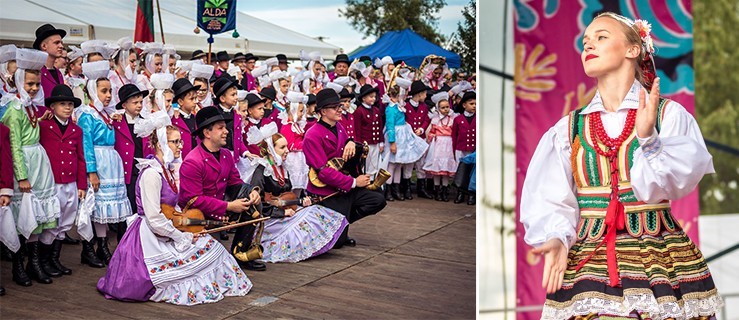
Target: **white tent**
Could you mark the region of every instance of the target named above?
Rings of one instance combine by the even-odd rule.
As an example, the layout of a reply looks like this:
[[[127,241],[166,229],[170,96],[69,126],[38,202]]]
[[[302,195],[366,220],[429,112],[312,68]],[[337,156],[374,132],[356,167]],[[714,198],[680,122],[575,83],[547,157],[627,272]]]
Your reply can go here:
[[[65,1],[45,0],[0,0],[0,39],[4,43],[10,42],[30,45],[34,41],[36,28],[45,23],[51,23],[56,27],[68,31],[64,41],[69,44],[77,44],[90,39],[115,40],[125,36],[133,37],[133,30],[136,17],[136,1],[88,0],[84,1],[74,0]],[[285,54],[290,58],[298,58],[299,50],[312,51],[320,51],[325,57],[339,54],[340,48],[238,11],[237,16],[237,28],[240,38],[233,38],[229,32],[214,36],[213,52],[225,50],[232,54],[236,52],[250,52],[258,56],[273,56],[279,53]],[[189,53],[196,49],[207,50],[207,33],[195,34],[196,1],[160,0],[165,42],[174,45],[184,58],[189,57]],[[159,21],[155,6],[155,41],[161,42]]]

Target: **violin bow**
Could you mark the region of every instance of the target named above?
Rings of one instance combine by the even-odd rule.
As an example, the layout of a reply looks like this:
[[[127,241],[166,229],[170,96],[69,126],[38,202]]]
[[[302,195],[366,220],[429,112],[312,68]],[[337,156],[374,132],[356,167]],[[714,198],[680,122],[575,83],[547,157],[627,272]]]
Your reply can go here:
[[[254,224],[260,222],[270,219],[270,217],[262,217],[264,218],[260,218],[248,221],[241,222],[225,226],[212,229],[204,230],[200,232],[196,233],[200,235],[201,235],[213,233],[231,229],[234,228],[250,224]]]

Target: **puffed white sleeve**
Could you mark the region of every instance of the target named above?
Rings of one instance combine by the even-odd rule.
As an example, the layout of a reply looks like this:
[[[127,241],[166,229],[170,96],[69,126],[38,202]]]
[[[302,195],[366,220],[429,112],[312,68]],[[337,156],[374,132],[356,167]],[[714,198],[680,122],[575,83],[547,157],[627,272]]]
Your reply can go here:
[[[162,183],[161,176],[155,170],[151,169],[142,172],[138,187],[142,190],[141,195],[141,199],[144,212],[149,228],[158,236],[170,238],[175,242],[176,249],[181,252],[186,250],[191,245],[192,239],[192,233],[184,233],[176,229],[172,224],[171,220],[167,219],[161,211],[161,193]]]
[[[690,193],[697,185],[703,176],[715,172],[712,161],[712,157],[706,148],[704,140],[696,121],[679,103],[672,101],[665,106],[665,111],[659,135],[656,131],[651,137],[638,138],[641,147],[634,151],[633,166],[630,171],[632,187],[638,200],[650,203],[655,203],[665,200],[676,200]]]
[[[528,168],[522,191],[520,210],[520,219],[525,228],[525,242],[531,246],[538,247],[553,238],[559,239],[569,248],[576,242],[575,228],[579,218],[579,210],[570,159],[571,149],[569,138],[568,117],[565,117],[543,135],[535,151]]]

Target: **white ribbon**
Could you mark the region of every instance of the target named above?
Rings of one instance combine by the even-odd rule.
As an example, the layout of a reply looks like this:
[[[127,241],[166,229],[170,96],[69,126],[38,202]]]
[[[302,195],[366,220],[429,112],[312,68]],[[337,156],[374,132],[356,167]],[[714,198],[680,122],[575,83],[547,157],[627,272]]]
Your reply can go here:
[[[147,118],[138,120],[134,127],[134,134],[141,138],[149,136],[156,131],[157,137],[159,141],[159,146],[163,154],[164,163],[168,165],[174,161],[174,155],[167,143],[167,138],[166,127],[171,124],[171,119],[164,108],[159,110],[159,111],[151,113]]]
[[[277,156],[274,147],[272,140],[272,136],[278,132],[276,123],[272,122],[259,128],[255,126],[251,126],[247,134],[247,142],[250,144],[256,144],[265,141],[268,147],[268,150],[274,159],[276,166],[282,166],[282,158]]]

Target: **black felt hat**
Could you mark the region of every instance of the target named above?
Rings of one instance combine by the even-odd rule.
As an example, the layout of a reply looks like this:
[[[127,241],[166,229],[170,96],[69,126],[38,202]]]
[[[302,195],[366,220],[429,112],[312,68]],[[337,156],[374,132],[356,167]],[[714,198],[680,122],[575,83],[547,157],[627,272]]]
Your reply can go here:
[[[355,97],[355,96],[353,93],[349,92],[349,90],[345,88],[343,88],[339,93],[340,99],[344,99],[348,98],[351,99]]]
[[[332,63],[333,66],[336,66],[336,64],[343,62],[343,63],[350,64],[350,59],[349,61],[348,55],[344,54],[338,54],[335,59]]]
[[[374,92],[377,93],[379,92],[379,89],[368,84],[366,84],[361,87],[358,96],[357,94],[357,98],[361,100],[363,97],[369,94]]]
[[[316,94],[316,101],[317,105],[315,110],[318,111],[322,109],[327,107],[339,105],[341,103],[338,95],[335,90],[328,88],[323,89]]]
[[[364,62],[366,64],[370,63],[371,65],[372,61],[370,57],[365,55],[366,56],[361,56],[359,59],[360,62]]]
[[[465,92],[460,102],[460,105],[463,105],[466,101],[476,99],[476,92],[474,91],[467,91],[469,92]]]
[[[416,80],[412,82],[411,87],[409,93],[410,97],[416,94],[427,90],[431,88],[427,87],[422,81],[418,80]]]
[[[148,96],[149,92],[148,90],[140,90],[136,85],[132,84],[127,84],[122,86],[119,90],[118,94],[119,98],[119,102],[116,105],[116,109],[122,109],[123,107],[122,105],[129,99],[137,96],[141,96],[145,97]]]
[[[229,61],[230,59],[230,57],[227,51],[221,51],[216,54],[217,61],[221,62],[222,61]]]
[[[60,35],[63,39],[66,35],[66,31],[62,29],[56,29],[53,25],[49,24],[44,24],[38,28],[35,32],[36,39],[33,44],[34,49],[40,50],[40,45],[44,40],[53,35]]]
[[[190,60],[193,60],[200,59],[206,56],[206,53],[199,49],[192,52],[192,55]]]
[[[287,58],[285,54],[277,54],[276,57],[278,59],[278,63],[286,63],[288,62]]]
[[[213,90],[215,93],[216,100],[227,91],[226,90],[232,87],[236,87],[237,89],[241,89],[241,87],[237,81],[229,76],[225,75],[227,76],[222,76],[217,79],[213,85]]]
[[[316,95],[314,94],[308,94],[308,100],[306,104],[306,105],[310,105],[318,103],[317,102]]]
[[[182,78],[175,81],[172,86],[174,93],[173,101],[177,102],[180,97],[182,97],[191,91],[196,91],[200,89],[200,86],[193,86],[189,80],[185,78]]]
[[[231,62],[233,62],[241,60],[245,60],[245,55],[243,53],[239,52],[237,52],[233,57],[231,60]]]
[[[201,109],[197,112],[195,117],[196,119],[196,129],[192,134],[199,134],[204,128],[213,123],[221,121],[225,121],[225,120],[220,111],[215,107],[211,106],[207,107]]]
[[[59,84],[53,88],[49,97],[45,99],[45,105],[49,107],[56,102],[68,101],[73,102],[75,108],[81,104],[81,100],[75,97],[74,96],[71,88],[64,84]]]
[[[248,93],[246,97],[247,105],[248,103],[248,108],[250,108],[260,103],[265,103],[266,99],[256,94],[250,93]]]
[[[259,58],[251,53],[246,53],[245,56],[244,55],[246,61],[255,60],[255,61],[260,59]]]
[[[264,88],[260,91],[260,95],[271,100],[276,100],[276,91],[273,87],[269,86]]]

